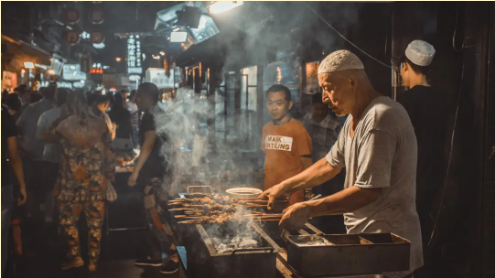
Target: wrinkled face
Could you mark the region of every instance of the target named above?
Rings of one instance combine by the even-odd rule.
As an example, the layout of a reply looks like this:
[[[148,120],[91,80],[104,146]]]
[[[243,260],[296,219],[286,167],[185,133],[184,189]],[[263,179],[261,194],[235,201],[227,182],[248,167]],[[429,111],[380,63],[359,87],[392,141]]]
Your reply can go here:
[[[355,78],[351,76],[346,77],[341,73],[321,73],[318,75],[319,85],[322,89],[322,99],[323,103],[327,104],[330,109],[338,116],[344,116],[350,113],[354,104],[355,89]]]
[[[313,103],[311,107],[311,113],[312,119],[316,122],[321,122],[328,114],[328,106],[324,103]]]
[[[409,75],[411,69],[408,63],[407,62],[403,62],[400,66],[400,74],[402,82],[402,86],[403,86],[408,88],[410,84]]]
[[[274,120],[280,120],[286,116],[293,105],[293,101],[287,101],[286,97],[284,92],[270,92],[267,96],[267,108],[271,118]]]

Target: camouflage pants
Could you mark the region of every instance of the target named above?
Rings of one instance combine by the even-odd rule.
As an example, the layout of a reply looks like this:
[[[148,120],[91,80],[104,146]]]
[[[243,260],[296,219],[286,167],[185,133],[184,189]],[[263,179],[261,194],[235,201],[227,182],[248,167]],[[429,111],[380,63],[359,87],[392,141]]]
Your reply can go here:
[[[64,202],[60,203],[60,223],[64,230],[69,248],[67,254],[67,258],[71,259],[81,256],[81,251],[79,239],[79,234],[77,226],[80,215],[84,211],[88,228],[88,249],[90,261],[97,262],[100,254],[100,246],[105,210],[105,203],[102,201],[87,201],[89,202],[78,203]]]
[[[176,253],[175,246],[173,243],[173,233],[170,227],[168,217],[169,217],[167,209],[166,201],[167,192],[164,191],[162,187],[163,181],[157,178],[154,178],[144,184],[144,202],[147,222],[149,228],[147,238],[149,250],[148,254],[154,258],[161,258],[162,251],[163,252],[170,256]]]

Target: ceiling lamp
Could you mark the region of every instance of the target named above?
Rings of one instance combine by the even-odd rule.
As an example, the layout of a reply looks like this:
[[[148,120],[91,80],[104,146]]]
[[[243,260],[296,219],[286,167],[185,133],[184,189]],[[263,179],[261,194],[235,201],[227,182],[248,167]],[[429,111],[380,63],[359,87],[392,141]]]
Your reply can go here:
[[[210,6],[209,10],[210,12],[210,14],[217,14],[230,10],[243,4],[243,1],[218,1]]]

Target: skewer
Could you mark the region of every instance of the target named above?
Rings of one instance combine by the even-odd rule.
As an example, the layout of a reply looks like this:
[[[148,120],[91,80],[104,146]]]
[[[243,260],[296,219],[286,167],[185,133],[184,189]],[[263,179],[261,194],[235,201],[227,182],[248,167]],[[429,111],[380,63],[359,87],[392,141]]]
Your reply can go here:
[[[199,224],[212,223],[207,221],[190,220],[186,220],[184,221],[180,221],[176,223],[181,224]],[[281,220],[276,218],[270,219],[262,219],[256,218],[258,219],[253,219],[253,221],[260,222],[278,222]]]

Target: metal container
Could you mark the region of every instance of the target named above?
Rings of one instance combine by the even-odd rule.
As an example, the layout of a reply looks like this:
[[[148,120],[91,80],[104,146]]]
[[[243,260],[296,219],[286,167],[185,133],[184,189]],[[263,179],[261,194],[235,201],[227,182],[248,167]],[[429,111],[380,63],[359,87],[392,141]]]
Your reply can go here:
[[[341,276],[372,274],[380,274],[384,272],[405,271],[409,270],[410,254],[410,241],[390,233],[379,233],[375,234],[356,234],[334,235],[292,235],[287,237],[288,264],[300,275],[306,277],[318,277]]]

